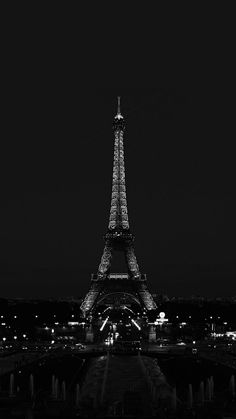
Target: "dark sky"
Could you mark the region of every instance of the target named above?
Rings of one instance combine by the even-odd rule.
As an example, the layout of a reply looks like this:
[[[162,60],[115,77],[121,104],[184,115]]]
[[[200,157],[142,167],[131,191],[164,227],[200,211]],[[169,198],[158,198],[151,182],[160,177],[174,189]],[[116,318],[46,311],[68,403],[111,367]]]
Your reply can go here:
[[[150,285],[153,290],[175,294],[185,294],[230,295],[235,292],[235,158],[232,146],[233,133],[227,104],[228,94],[223,92],[198,91],[194,88],[173,87],[150,89],[85,89],[79,92],[78,102],[70,101],[70,93],[56,96],[56,91],[33,90],[36,97],[30,97],[21,104],[17,101],[13,127],[9,125],[5,152],[2,164],[1,201],[1,295],[82,295],[89,286],[90,273],[96,271],[103,248],[103,236],[107,227],[110,199],[113,151],[112,121],[116,108],[116,94],[122,94],[122,111],[126,118],[125,149],[126,173],[129,215],[131,227],[136,237],[136,252],[141,269],[148,274]]]
[[[90,286],[90,273],[96,272],[104,245],[103,238],[108,222],[111,188],[113,153],[112,121],[116,110],[116,95],[122,96],[122,111],[126,119],[125,146],[126,176],[130,225],[136,237],[136,253],[141,271],[147,273],[151,291],[174,295],[235,295],[236,208],[235,201],[235,92],[230,71],[225,60],[222,66],[220,51],[214,54],[214,64],[208,59],[207,47],[189,70],[189,55],[182,63],[185,73],[175,70],[175,80],[165,80],[157,73],[156,87],[140,87],[151,84],[148,79],[133,83],[137,87],[92,87],[92,83],[77,83],[78,62],[74,68],[71,61],[60,66],[60,71],[55,71],[54,57],[49,61],[50,47],[41,54],[41,60],[36,54],[29,58],[28,51],[15,44],[7,77],[4,116],[4,133],[1,146],[0,221],[0,296],[48,296],[83,295]],[[133,85],[120,82],[111,85]]]

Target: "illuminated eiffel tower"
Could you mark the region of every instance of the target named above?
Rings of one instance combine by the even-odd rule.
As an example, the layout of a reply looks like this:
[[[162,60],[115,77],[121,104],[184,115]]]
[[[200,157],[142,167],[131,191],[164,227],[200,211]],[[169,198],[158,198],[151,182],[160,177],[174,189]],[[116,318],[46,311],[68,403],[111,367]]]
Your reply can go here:
[[[120,102],[120,97],[118,97],[118,106],[117,113],[114,119],[113,127],[114,131],[114,156],[111,204],[108,230],[105,236],[105,245],[101,260],[97,274],[92,274],[91,285],[90,289],[81,305],[81,309],[85,316],[92,313],[93,309],[108,298],[112,296],[116,306],[120,307],[127,296],[132,301],[137,303],[142,309],[151,310],[156,309],[156,305],[147,287],[146,275],[141,274],[139,269],[134,250],[134,237],[130,230],[128,217],[125,178],[124,151],[123,138],[125,127],[125,122],[121,113]],[[124,253],[127,269],[127,273],[111,273],[110,271],[113,253],[118,251]]]

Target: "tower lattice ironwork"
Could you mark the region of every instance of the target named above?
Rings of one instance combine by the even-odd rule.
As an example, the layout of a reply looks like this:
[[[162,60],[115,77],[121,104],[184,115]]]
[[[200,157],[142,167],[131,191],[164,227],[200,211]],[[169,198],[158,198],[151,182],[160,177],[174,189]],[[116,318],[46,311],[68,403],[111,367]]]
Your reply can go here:
[[[90,289],[81,305],[81,309],[85,315],[91,312],[96,305],[110,295],[128,295],[141,306],[148,310],[156,309],[156,305],[147,287],[146,275],[141,275],[134,250],[134,237],[130,230],[128,216],[126,190],[125,177],[124,148],[123,139],[125,128],[125,123],[124,118],[121,113],[120,100],[118,96],[118,102],[117,113],[114,119],[113,127],[114,131],[114,155],[113,166],[112,189],[110,213],[108,228],[105,238],[105,245],[99,266],[97,274],[92,274],[91,285]],[[110,271],[113,253],[116,251],[123,251],[127,267],[127,274],[112,274]]]

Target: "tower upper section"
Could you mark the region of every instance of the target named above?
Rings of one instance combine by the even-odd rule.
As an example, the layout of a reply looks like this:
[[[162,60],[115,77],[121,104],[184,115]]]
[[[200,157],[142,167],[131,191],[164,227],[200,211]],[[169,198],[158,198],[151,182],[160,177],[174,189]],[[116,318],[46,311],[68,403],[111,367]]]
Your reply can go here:
[[[124,152],[123,138],[125,127],[125,122],[121,112],[120,96],[118,98],[117,114],[114,118],[113,126],[115,139],[114,140],[114,154],[113,167],[112,190],[111,205],[110,212],[109,223],[108,230],[113,231],[129,230],[129,226],[127,204],[126,192],[125,175]]]
[[[124,131],[125,129],[125,121],[123,115],[121,113],[121,105],[120,98],[118,95],[117,102],[117,113],[115,117],[114,118],[113,125],[114,131],[118,130],[119,129]]]

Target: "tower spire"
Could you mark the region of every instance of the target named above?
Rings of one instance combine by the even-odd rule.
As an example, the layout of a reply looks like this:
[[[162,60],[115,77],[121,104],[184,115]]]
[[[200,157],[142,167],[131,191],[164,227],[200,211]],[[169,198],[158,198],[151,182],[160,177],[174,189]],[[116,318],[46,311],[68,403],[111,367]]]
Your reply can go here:
[[[120,98],[120,96],[117,97],[118,101],[117,113],[118,115],[121,114]]]
[[[116,114],[115,119],[119,119],[117,120],[123,119],[123,117],[121,113],[121,98],[119,95],[117,98],[117,116]]]

